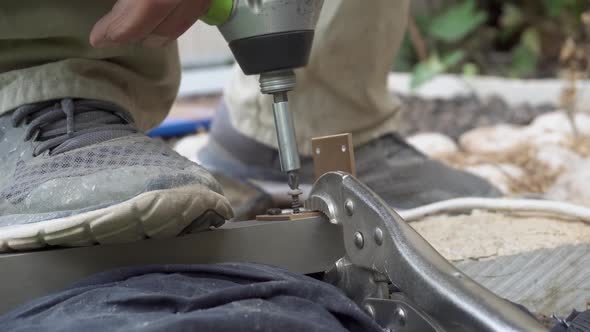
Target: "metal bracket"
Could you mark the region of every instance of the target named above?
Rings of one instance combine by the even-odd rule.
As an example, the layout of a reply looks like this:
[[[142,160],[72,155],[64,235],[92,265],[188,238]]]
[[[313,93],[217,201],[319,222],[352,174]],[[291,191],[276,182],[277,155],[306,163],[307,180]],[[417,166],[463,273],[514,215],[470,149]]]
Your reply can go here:
[[[324,175],[316,182],[305,205],[307,209],[322,211],[332,223],[340,224],[343,229],[344,243],[348,258],[355,266],[383,274],[422,311],[437,322],[444,330],[455,331],[547,331],[544,327],[533,318],[497,296],[462,273],[443,257],[396,213],[373,192],[351,175],[340,172],[332,172]]]
[[[356,176],[356,168],[354,150],[354,146],[352,140],[352,134],[349,133],[345,134],[312,138],[313,163],[316,180],[320,178],[323,174],[334,171],[342,171]]]

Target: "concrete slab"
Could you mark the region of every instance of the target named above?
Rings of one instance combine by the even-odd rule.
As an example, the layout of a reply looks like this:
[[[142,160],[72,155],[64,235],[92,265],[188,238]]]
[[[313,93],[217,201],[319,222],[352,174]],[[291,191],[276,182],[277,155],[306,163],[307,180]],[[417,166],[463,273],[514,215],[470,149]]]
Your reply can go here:
[[[590,225],[579,221],[571,220],[562,220],[551,217],[509,215],[498,213],[475,211],[469,215],[447,216],[435,216],[410,224],[446,258],[452,261],[458,261],[467,259],[479,260],[526,253],[536,250],[555,248],[567,245],[590,244]]]
[[[543,249],[523,254],[496,258],[492,260],[474,261],[470,260],[457,263],[457,267],[483,285],[500,296],[523,305],[536,314],[566,316],[574,309],[581,311],[587,310],[590,302],[590,244],[573,246],[564,246],[552,249]]]

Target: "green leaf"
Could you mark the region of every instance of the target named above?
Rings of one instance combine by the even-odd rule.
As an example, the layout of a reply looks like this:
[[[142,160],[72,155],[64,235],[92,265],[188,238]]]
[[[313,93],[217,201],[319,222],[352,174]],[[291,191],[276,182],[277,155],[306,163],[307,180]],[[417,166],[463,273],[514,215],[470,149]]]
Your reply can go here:
[[[445,56],[441,59],[438,55],[432,55],[425,61],[418,64],[414,70],[411,80],[411,88],[414,89],[456,66],[465,58],[465,53],[460,50],[451,53]]]
[[[479,73],[479,69],[477,65],[473,63],[469,62],[469,63],[464,64],[462,68],[463,76],[466,77],[474,77],[478,75]]]
[[[502,14],[500,18],[500,24],[503,28],[507,29],[511,29],[517,27],[522,24],[525,20],[525,15],[520,7],[516,6],[515,4],[509,3],[504,3],[502,9]]]
[[[553,17],[556,17],[560,15],[565,6],[566,6],[567,2],[566,0],[543,0],[542,2],[544,6],[545,10],[547,14]]]
[[[541,55],[541,41],[538,30],[530,26],[530,28],[526,29],[521,36],[520,43],[513,50],[513,61],[510,70],[510,74],[515,77],[522,78],[530,76],[535,73],[538,66]]]
[[[407,35],[406,36],[402,43],[394,61],[393,70],[399,72],[408,72],[412,70],[417,60],[415,54],[414,49]]]
[[[510,71],[511,76],[519,78],[523,78],[527,77],[531,75],[536,71],[538,63],[538,56],[530,49],[526,45],[521,44],[515,48],[513,52],[513,61],[511,66]]]
[[[438,56],[432,56],[427,60],[420,63],[416,66],[412,74],[411,83],[411,89],[414,89],[427,82],[443,72],[444,72],[444,67]]]
[[[444,56],[442,61],[446,71],[456,66],[465,58],[465,54],[464,52],[460,50],[456,50],[449,54],[445,56]]]
[[[537,29],[530,27],[524,31],[521,37],[521,44],[532,52],[538,57],[541,53],[541,41],[539,33]]]
[[[477,9],[475,0],[464,0],[463,2],[448,9],[443,13],[432,20],[428,30],[433,37],[439,40],[447,42],[456,42],[464,38],[468,35],[473,32],[487,20],[487,13]]]

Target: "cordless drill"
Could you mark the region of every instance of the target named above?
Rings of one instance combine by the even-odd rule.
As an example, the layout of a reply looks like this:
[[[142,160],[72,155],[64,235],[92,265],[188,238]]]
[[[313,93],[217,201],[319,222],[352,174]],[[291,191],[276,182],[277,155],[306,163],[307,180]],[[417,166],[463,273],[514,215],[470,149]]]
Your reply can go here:
[[[291,189],[289,193],[292,197],[294,213],[298,213],[300,208],[299,197],[302,193],[299,189],[299,177],[300,161],[292,114],[289,109],[288,92],[294,89],[296,82],[294,69],[307,65],[311,51],[316,25],[324,0],[213,0],[210,9],[202,20],[209,24],[217,26],[228,43],[237,62],[246,75],[260,75],[260,85],[261,93],[273,95],[273,110],[278,142],[279,154],[282,171],[288,173],[288,184]]]

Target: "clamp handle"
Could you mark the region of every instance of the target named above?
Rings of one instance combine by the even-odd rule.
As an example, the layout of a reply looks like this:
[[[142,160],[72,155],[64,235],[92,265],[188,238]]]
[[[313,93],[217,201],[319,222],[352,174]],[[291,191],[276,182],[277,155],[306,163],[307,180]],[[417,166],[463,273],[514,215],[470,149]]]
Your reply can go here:
[[[548,331],[533,318],[479,284],[457,269],[440,254],[376,194],[351,175],[340,172],[332,172],[324,175],[316,182],[305,205],[307,209],[322,211],[331,222],[342,226],[347,257],[353,265],[383,274],[422,310],[436,320],[445,330],[454,331]]]

